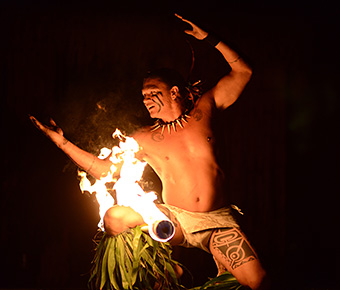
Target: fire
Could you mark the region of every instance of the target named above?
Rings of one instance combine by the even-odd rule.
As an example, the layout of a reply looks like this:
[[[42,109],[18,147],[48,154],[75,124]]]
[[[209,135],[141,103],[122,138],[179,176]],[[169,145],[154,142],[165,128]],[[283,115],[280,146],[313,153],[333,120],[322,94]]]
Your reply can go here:
[[[112,165],[107,175],[97,179],[92,185],[85,171],[78,171],[80,178],[80,188],[82,192],[86,191],[95,194],[99,207],[99,213],[100,219],[98,227],[104,230],[103,218],[106,211],[116,203],[123,206],[128,206],[140,213],[148,227],[149,233],[152,238],[159,241],[168,241],[174,236],[174,227],[171,221],[159,210],[154,202],[157,197],[155,192],[144,192],[138,183],[143,175],[144,169],[147,163],[141,161],[136,158],[136,154],[140,149],[139,144],[131,137],[125,137],[117,128],[111,137],[120,139],[119,146],[114,146],[112,149],[102,148],[98,158],[103,159],[109,157]],[[114,183],[113,190],[116,190],[116,202],[108,190],[106,184],[111,184]],[[122,163],[120,171],[119,178],[113,176],[117,175],[118,167]]]

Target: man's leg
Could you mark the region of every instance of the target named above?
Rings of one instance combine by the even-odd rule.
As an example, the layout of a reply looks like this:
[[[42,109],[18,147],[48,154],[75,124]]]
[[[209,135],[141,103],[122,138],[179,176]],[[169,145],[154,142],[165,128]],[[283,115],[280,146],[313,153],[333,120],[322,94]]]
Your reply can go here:
[[[130,228],[133,228],[137,226],[145,223],[141,215],[135,211],[130,207],[115,205],[108,210],[105,214],[104,219],[104,225],[106,233],[113,236],[118,234]],[[173,214],[165,207],[158,205],[159,209],[172,221],[175,227],[175,233],[174,237],[170,241],[171,245],[176,245],[180,244],[183,240],[183,234],[179,223]]]
[[[141,215],[135,211],[130,207],[116,205],[107,210],[104,216],[104,227],[106,233],[113,236],[118,234],[130,228],[133,228],[144,223],[144,221]]]
[[[141,215],[135,211],[130,207],[115,205],[108,210],[105,214],[104,219],[104,225],[106,233],[112,236],[117,235],[126,230],[137,226],[145,223]],[[183,234],[180,225],[174,215],[165,207],[159,205],[159,209],[174,223],[175,227],[175,233],[174,237],[170,241],[170,245],[177,245],[183,241]],[[182,276],[183,272],[182,268],[177,264],[174,269],[177,277],[178,278]]]
[[[214,231],[211,237],[209,247],[212,254],[215,260],[223,265],[229,272],[233,274],[240,283],[249,287],[252,289],[269,289],[268,282],[266,278],[266,272],[262,267],[257,255],[245,236],[240,229],[234,228],[227,228],[223,229],[218,229]]]
[[[217,276],[221,275],[222,274],[227,271],[226,267],[215,258],[215,256],[213,256],[213,258],[215,262],[217,269],[218,272]]]

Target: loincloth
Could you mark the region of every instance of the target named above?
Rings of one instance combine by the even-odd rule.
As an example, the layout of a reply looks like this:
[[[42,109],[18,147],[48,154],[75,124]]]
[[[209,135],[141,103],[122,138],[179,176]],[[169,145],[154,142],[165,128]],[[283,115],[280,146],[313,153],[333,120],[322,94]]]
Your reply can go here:
[[[189,248],[196,247],[210,253],[209,246],[209,240],[214,230],[220,228],[234,228],[232,227],[240,228],[233,216],[231,207],[224,207],[220,209],[208,212],[190,212],[172,205],[161,204],[169,209],[179,222],[184,236],[184,241],[179,245]]]

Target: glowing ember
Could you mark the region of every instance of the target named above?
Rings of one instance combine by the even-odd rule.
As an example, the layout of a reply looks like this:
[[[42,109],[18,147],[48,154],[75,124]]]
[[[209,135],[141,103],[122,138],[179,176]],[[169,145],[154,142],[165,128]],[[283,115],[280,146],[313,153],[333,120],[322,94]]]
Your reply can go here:
[[[170,220],[158,209],[154,202],[158,196],[153,192],[145,193],[138,183],[142,177],[146,162],[139,161],[135,156],[140,149],[138,144],[132,137],[126,137],[117,129],[113,134],[113,138],[120,138],[119,146],[114,146],[111,150],[107,148],[102,148],[98,158],[103,159],[108,158],[113,163],[107,175],[97,179],[95,183],[91,184],[84,171],[79,171],[80,181],[80,187],[83,192],[87,191],[95,194],[97,200],[99,205],[99,210],[100,220],[98,226],[104,231],[103,218],[106,211],[115,204],[115,201],[109,192],[106,184],[114,184],[113,188],[116,192],[116,202],[118,205],[129,206],[141,215],[148,226],[150,235],[153,239],[164,242],[170,240],[174,234],[174,226]],[[119,163],[122,163],[119,180],[114,177]]]

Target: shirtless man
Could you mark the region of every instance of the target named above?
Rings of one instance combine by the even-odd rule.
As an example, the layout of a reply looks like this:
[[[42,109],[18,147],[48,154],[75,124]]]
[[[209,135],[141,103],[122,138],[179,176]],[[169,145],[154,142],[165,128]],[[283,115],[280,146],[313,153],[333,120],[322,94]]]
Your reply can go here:
[[[213,255],[220,273],[226,269],[234,275],[240,283],[254,289],[267,289],[266,274],[254,250],[230,214],[230,209],[225,207],[224,175],[218,163],[215,147],[215,141],[212,125],[213,118],[216,111],[225,109],[235,102],[250,79],[252,73],[251,69],[247,64],[237,53],[224,43],[216,41],[214,45],[231,67],[230,73],[221,78],[215,87],[205,93],[195,102],[190,110],[184,105],[184,99],[189,93],[177,83],[173,83],[164,75],[151,75],[144,79],[142,92],[144,104],[151,117],[159,120],[155,126],[143,128],[132,134],[142,148],[140,155],[154,169],[161,179],[163,188],[162,195],[165,204],[160,206],[161,210],[170,215],[176,227],[176,234],[170,242],[174,245],[182,245],[190,247],[200,247]],[[74,145],[65,138],[61,129],[51,120],[51,126],[45,126],[33,117],[30,117],[36,126],[46,135],[80,167],[93,176],[99,178],[108,172],[111,164],[109,160],[102,160]],[[118,234],[127,229],[144,223],[143,217],[129,207],[115,206],[107,211],[104,220],[106,232],[112,235]],[[209,34],[191,22],[177,15],[182,21],[191,25],[192,29],[184,32],[200,40],[207,39]],[[206,221],[211,221],[213,225],[206,225]]]

